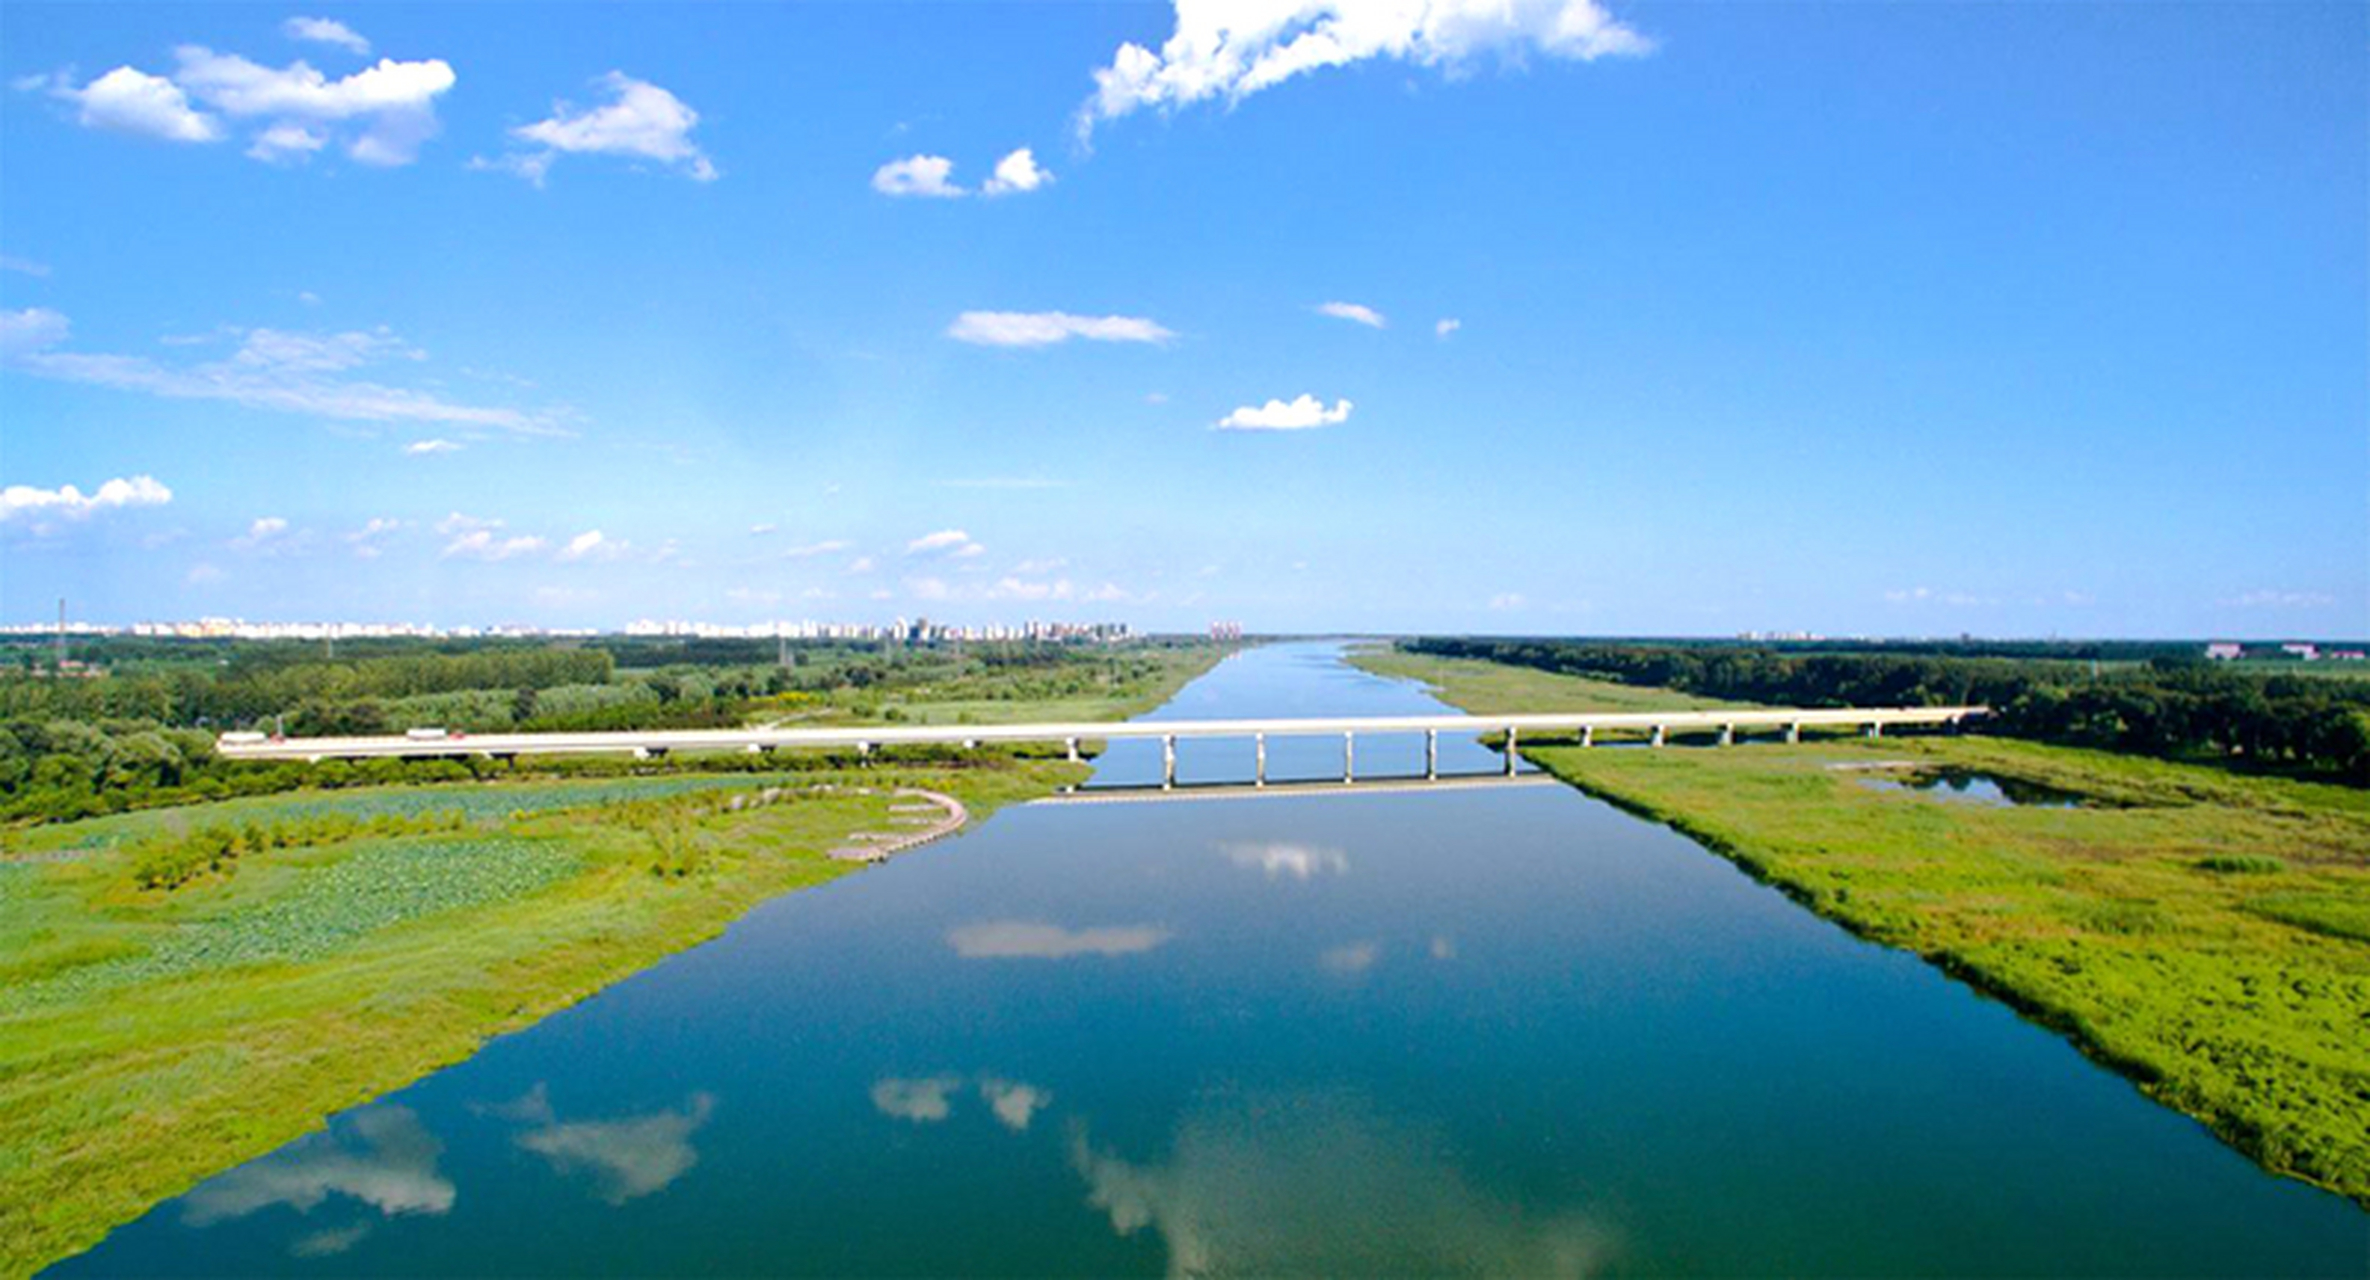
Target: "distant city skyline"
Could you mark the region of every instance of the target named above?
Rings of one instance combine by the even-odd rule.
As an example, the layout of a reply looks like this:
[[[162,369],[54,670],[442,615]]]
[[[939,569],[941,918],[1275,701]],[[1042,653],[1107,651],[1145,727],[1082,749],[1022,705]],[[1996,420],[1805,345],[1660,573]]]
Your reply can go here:
[[[505,6],[0,6],[0,433],[0,620],[40,623],[62,594],[94,618],[411,618],[439,626],[615,627],[635,618],[942,617],[988,626],[1087,614],[1172,633],[1237,619],[1250,632],[2283,638],[2370,636],[2370,160],[2360,142],[2370,16],[2360,5],[1735,6],[1447,0],[1344,19],[1326,4],[1160,5],[612,7],[522,33]]]

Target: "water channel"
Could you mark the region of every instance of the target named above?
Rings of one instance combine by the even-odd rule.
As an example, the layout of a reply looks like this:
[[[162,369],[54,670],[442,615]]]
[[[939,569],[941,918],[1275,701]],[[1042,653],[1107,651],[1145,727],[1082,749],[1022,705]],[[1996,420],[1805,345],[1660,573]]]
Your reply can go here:
[[[2272,1177],[2065,1044],[1911,957],[1854,940],[1676,834],[1555,785],[1430,793],[1017,807],[958,838],[761,907],[722,936],[157,1208],[56,1274],[1602,1274],[2049,1275],[2362,1274],[2370,1217],[2340,1198]],[[1410,715],[1442,709],[1420,689],[1356,672],[1332,645],[1275,645],[1230,658],[1157,716]],[[1272,777],[1339,777],[1341,744],[1336,739],[1271,741]],[[1184,783],[1247,778],[1249,743],[1183,743]],[[1421,773],[1421,740],[1360,739],[1359,776]],[[1157,744],[1121,743],[1097,766],[1097,786],[1156,780]],[[1442,769],[1495,773],[1500,757],[1471,742],[1442,742]]]

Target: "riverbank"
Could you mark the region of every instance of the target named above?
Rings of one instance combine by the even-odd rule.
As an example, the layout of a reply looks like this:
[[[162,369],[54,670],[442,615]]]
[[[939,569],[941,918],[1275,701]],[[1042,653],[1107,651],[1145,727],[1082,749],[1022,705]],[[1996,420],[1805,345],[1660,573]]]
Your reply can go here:
[[[2350,788],[2235,776],[2220,770],[1996,739],[1930,737],[1728,749],[1613,750],[1525,744],[1524,756],[1581,789],[1678,829],[1827,918],[1870,940],[1912,952],[2054,1029],[2161,1102],[2191,1115],[2268,1169],[2370,1204],[2370,920],[2370,797]],[[1596,704],[1596,681],[1393,653],[1355,657],[1368,670],[1434,683],[1443,698],[1473,712]],[[1986,804],[1882,782],[1934,776],[1946,770],[2067,794],[2073,805]]]
[[[858,869],[830,855],[865,832],[910,835],[891,790],[919,787],[953,797],[975,817],[1078,781],[1086,765],[1002,758],[979,767],[744,776],[688,787],[685,778],[571,787],[507,784],[305,794],[153,814],[78,848],[76,825],[43,832],[50,855],[0,866],[0,1098],[0,1275],[19,1276],[95,1242],[106,1230],[213,1173],[274,1149],[339,1111],[398,1088],[721,931],[757,903]],[[194,840],[209,830],[239,832],[240,851],[169,890],[140,887],[141,861],[171,839]]]

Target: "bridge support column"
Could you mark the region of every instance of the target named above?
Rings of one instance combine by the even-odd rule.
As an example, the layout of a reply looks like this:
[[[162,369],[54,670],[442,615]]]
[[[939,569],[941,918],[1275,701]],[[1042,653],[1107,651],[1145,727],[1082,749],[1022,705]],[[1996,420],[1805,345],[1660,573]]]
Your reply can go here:
[[[1789,745],[1799,744],[1801,737],[1802,726],[1798,723],[1791,723],[1786,727],[1784,740]]]
[[[1344,758],[1343,779],[1344,785],[1354,783],[1354,733],[1344,732]]]
[[[1267,782],[1267,755],[1266,734],[1257,732],[1254,736],[1255,742],[1255,787],[1264,787]]]
[[[1582,727],[1579,745],[1583,748],[1593,747],[1593,725]]]
[[[873,744],[869,742],[859,742],[856,749],[860,759],[860,763],[869,764],[873,750]]]
[[[974,751],[978,749],[979,743],[977,739],[965,739],[962,744],[963,751]]]
[[[1519,757],[1517,750],[1518,729],[1509,725],[1505,745],[1505,776],[1514,777],[1518,770]]]
[[[1427,730],[1425,737],[1425,779],[1429,781],[1437,780],[1438,734],[1437,730]]]
[[[1164,735],[1162,739],[1163,753],[1163,769],[1162,790],[1174,789],[1176,774],[1176,739],[1174,735]]]
[[[1882,723],[1871,721],[1866,728],[1866,736],[1871,740],[1881,738]]]
[[[1660,748],[1665,744],[1666,734],[1666,727],[1660,724],[1653,726],[1650,746]]]
[[[1067,760],[1074,763],[1080,761],[1078,739],[1074,738],[1065,739],[1065,744],[1067,755]]]
[[[1719,735],[1717,745],[1723,747],[1734,745],[1735,730],[1733,725],[1722,725]]]

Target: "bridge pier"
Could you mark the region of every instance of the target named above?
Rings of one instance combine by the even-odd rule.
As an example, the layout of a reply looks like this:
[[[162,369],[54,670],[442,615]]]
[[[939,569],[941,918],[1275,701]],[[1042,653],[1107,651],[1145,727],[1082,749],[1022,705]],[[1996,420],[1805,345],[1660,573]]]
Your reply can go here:
[[[1721,748],[1734,745],[1735,731],[1734,725],[1723,725],[1720,730],[1717,743]]]
[[[1517,750],[1518,728],[1509,725],[1505,745],[1505,775],[1509,777],[1515,776],[1518,770],[1519,757]]]
[[[1657,748],[1664,746],[1666,737],[1666,726],[1658,724],[1653,726],[1650,746]]]
[[[1354,783],[1354,732],[1344,732],[1344,754],[1343,781],[1345,785]]]
[[[1875,740],[1881,738],[1882,723],[1873,721],[1866,726],[1866,735],[1868,739]]]
[[[1065,744],[1068,761],[1075,763],[1080,761],[1078,739],[1073,737],[1065,739]]]
[[[1579,745],[1583,748],[1593,747],[1593,725],[1582,726]]]
[[[1791,723],[1786,726],[1784,740],[1789,745],[1798,745],[1801,738],[1802,726],[1798,723]]]
[[[1267,782],[1267,750],[1265,733],[1258,733],[1254,735],[1255,741],[1255,787],[1264,787]]]
[[[1162,790],[1174,789],[1176,773],[1176,736],[1172,734],[1162,736],[1163,754],[1163,771]]]
[[[1438,730],[1427,730],[1425,736],[1425,777],[1427,781],[1437,780]]]

